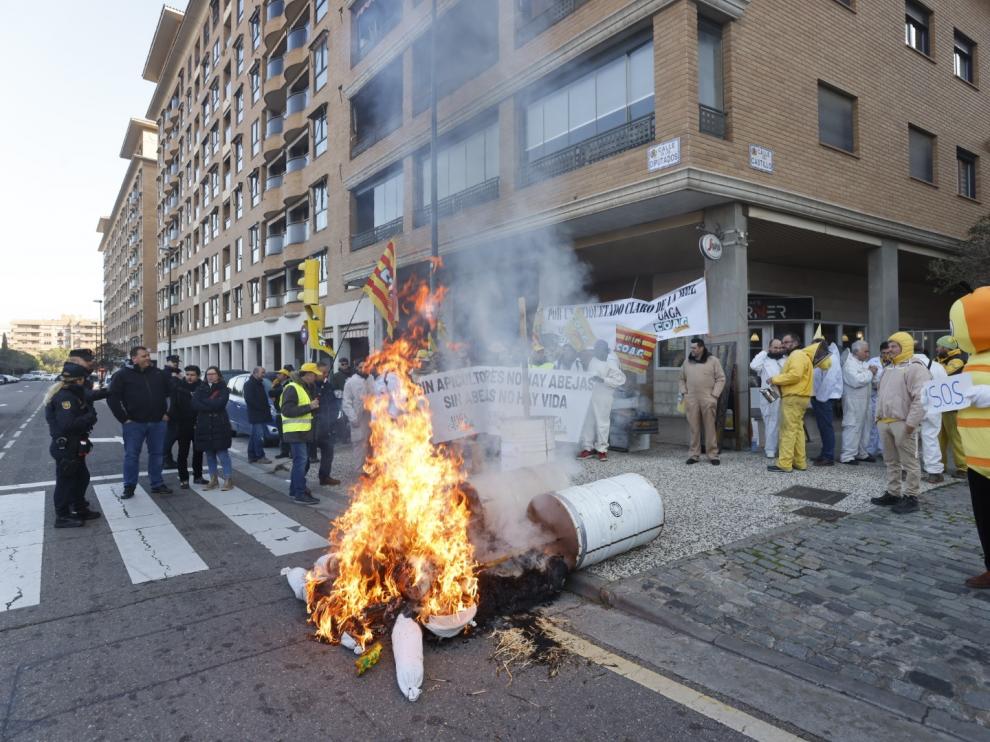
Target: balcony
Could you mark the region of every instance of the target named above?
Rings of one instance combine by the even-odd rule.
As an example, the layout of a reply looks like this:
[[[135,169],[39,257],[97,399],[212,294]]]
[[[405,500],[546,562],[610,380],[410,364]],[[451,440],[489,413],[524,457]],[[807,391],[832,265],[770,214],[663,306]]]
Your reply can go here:
[[[265,246],[265,255],[276,255],[282,253],[284,245],[285,234],[271,234],[267,236]]]
[[[520,173],[520,185],[528,185],[569,172],[613,156],[624,151],[648,144],[655,140],[655,114],[651,113],[626,124],[593,137],[559,151],[522,165]]]
[[[286,47],[284,67],[284,75],[287,80],[293,79],[307,63],[309,58],[309,50],[307,44],[309,36],[309,26],[301,26],[289,32],[286,38]]]
[[[270,22],[278,18],[284,14],[285,5],[284,0],[272,0],[267,4],[265,17],[267,22]]]
[[[438,218],[448,217],[466,208],[498,198],[499,190],[499,177],[494,177],[477,185],[439,200],[438,213]],[[428,206],[414,211],[414,226],[419,227],[429,223],[431,218],[432,207]]]
[[[515,43],[517,48],[531,40],[585,4],[588,0],[556,0],[544,11],[535,15],[525,12],[533,6],[533,0],[524,0],[517,5],[516,19],[517,18]]]
[[[285,294],[280,293],[266,297],[265,304],[265,309],[274,309],[283,307],[285,303]]]
[[[727,117],[725,112],[699,103],[699,131],[722,139],[726,139],[726,121]]]
[[[290,51],[304,47],[308,39],[309,33],[309,26],[301,26],[291,30],[287,36],[287,51]]]
[[[309,223],[307,219],[303,221],[288,223],[285,238],[285,246],[303,243],[309,238]]]
[[[265,191],[274,190],[282,187],[284,174],[282,173],[278,173],[274,174],[270,174],[265,181]]]
[[[309,160],[308,155],[304,154],[288,159],[286,163],[286,173],[291,173],[300,171],[306,167]]]
[[[372,229],[352,235],[351,240],[351,249],[352,251],[364,248],[370,246],[401,233],[403,229],[403,220],[401,216],[399,218],[381,225]]]
[[[308,90],[302,90],[289,95],[286,101],[283,129],[283,140],[287,143],[308,127],[308,120],[305,112],[309,102]]]

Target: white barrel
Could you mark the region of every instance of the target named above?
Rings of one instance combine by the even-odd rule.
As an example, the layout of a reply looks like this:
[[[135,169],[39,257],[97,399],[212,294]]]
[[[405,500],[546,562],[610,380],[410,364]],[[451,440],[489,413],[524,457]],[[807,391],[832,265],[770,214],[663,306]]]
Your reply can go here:
[[[577,542],[575,569],[586,567],[636,547],[648,544],[658,536],[664,524],[664,508],[660,494],[648,480],[639,474],[629,473],[563,489],[549,496],[563,506],[576,532]]]

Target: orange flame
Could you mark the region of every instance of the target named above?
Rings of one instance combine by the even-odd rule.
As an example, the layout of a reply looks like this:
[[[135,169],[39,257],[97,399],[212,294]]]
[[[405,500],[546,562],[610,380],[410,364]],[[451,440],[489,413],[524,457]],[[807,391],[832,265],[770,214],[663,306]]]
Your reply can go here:
[[[351,505],[331,526],[330,549],[337,571],[329,590],[310,574],[307,580],[308,609],[318,637],[337,644],[345,631],[364,647],[369,644],[383,614],[405,603],[422,623],[434,615],[450,615],[477,603],[476,560],[468,537],[469,507],[463,484],[462,460],[454,451],[431,442],[433,432],[428,401],[410,375],[419,367],[418,352],[425,347],[435,324],[434,312],[443,298],[443,290],[431,295],[426,285],[404,286],[402,302],[409,319],[402,335],[369,358],[366,364],[388,383],[389,392],[367,398],[365,406],[371,414],[370,453],[363,466],[363,474],[351,493]]]

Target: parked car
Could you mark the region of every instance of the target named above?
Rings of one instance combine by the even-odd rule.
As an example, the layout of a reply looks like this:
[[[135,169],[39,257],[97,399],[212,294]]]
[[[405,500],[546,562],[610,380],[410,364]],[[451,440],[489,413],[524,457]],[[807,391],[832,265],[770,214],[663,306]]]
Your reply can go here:
[[[33,371],[25,374],[20,377],[22,381],[39,381],[46,380],[46,376],[43,372]]]
[[[2,374],[0,374],[0,385],[4,385],[8,383],[6,375]]]
[[[244,384],[250,377],[250,373],[241,373],[228,379],[227,385],[230,393],[227,407],[228,417],[230,418],[233,435],[242,434],[250,434],[251,426],[248,421],[248,416],[246,404],[243,395]],[[268,446],[278,445],[278,429],[274,423],[275,415],[274,409],[270,404],[273,423],[266,424],[266,433],[264,444]],[[264,381],[267,393],[271,386],[271,382],[267,377]]]
[[[6,374],[4,375],[5,383],[17,383],[21,380],[19,377],[12,375]]]

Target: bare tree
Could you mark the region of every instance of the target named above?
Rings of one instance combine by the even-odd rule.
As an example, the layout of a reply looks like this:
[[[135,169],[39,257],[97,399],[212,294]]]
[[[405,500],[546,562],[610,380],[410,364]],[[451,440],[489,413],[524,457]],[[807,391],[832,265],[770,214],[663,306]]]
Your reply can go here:
[[[929,277],[941,293],[967,293],[980,286],[990,285],[990,214],[983,217],[970,228],[967,240],[961,246],[960,256],[954,259],[934,260],[930,262]]]

